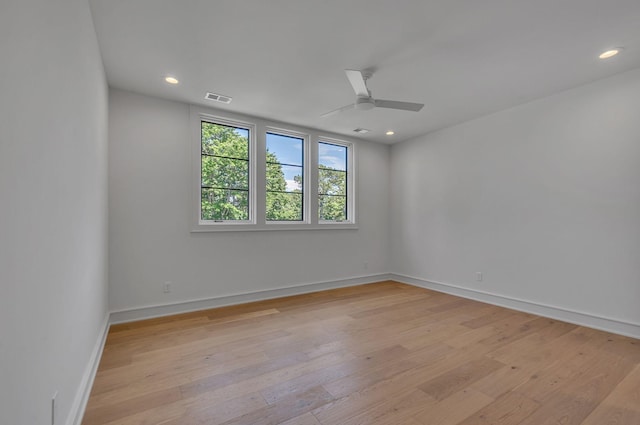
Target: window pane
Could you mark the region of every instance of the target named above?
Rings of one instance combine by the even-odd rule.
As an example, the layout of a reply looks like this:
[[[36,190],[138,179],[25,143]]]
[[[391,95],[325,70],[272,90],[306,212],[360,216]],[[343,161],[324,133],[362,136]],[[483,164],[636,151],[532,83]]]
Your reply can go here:
[[[266,207],[267,220],[274,221],[303,221],[303,195],[301,193],[266,192]]]
[[[318,180],[319,186],[318,193],[322,195],[337,195],[346,196],[347,194],[346,190],[347,184],[347,173],[343,171],[331,170],[329,169],[319,168]]]
[[[295,137],[271,133],[267,133],[266,137],[267,157],[267,162],[274,162],[292,165],[303,166],[303,139]]]
[[[266,221],[303,221],[303,182],[304,170],[303,166],[304,160],[304,138],[289,136],[267,132],[266,137],[267,152],[266,157]]]
[[[201,220],[249,220],[249,129],[201,121]]]
[[[248,197],[249,193],[245,190],[221,189],[201,189],[201,220],[248,220],[249,216]]]
[[[202,153],[212,155],[244,159],[249,159],[249,129],[239,128],[206,122],[201,123],[202,132],[201,136],[202,144]]]
[[[249,162],[245,160],[232,159],[228,158],[202,155],[202,187],[241,189],[248,189],[249,183]]]
[[[324,221],[344,221],[347,217],[347,198],[344,196],[318,195],[319,220]]]
[[[348,156],[349,147],[342,145],[325,142],[318,142],[318,152],[319,156],[318,163],[318,217],[320,221],[346,221],[348,217],[347,207],[349,194],[347,189],[348,185]]]
[[[278,164],[267,163],[267,191],[302,192],[303,186],[302,187],[303,179],[303,167],[289,166]]]
[[[319,157],[319,168],[325,168],[346,171],[347,169],[347,147],[323,142],[318,143]]]

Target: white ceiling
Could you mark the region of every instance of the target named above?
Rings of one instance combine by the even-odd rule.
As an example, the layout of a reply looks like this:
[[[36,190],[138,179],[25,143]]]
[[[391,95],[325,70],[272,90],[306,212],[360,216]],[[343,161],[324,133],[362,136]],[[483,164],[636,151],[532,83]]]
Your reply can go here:
[[[394,143],[640,66],[640,0],[204,0],[90,0],[109,84],[113,87],[194,104],[205,105],[384,143]],[[343,69],[375,69],[369,86],[375,98],[426,103],[419,113],[377,108],[368,112],[354,110],[323,119],[319,115],[353,102],[355,97]],[[232,96],[234,101],[228,105],[203,100],[206,91]],[[613,46],[626,48],[619,56],[602,62],[597,54]],[[181,79],[178,86],[169,86],[161,79],[169,73]],[[364,136],[352,132],[357,126],[373,130]],[[388,128],[397,132],[392,138],[383,134]]]

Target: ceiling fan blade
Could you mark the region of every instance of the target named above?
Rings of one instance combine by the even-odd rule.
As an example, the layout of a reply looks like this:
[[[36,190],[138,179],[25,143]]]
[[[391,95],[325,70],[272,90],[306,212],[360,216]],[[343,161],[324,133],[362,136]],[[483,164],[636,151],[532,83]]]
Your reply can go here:
[[[344,70],[357,96],[364,96],[369,97],[369,92],[365,83],[365,80],[363,76],[361,71],[355,70]]]
[[[334,110],[321,115],[320,117],[323,118],[334,115],[335,114],[355,108],[355,104],[349,104],[351,105],[344,106],[340,108]]]
[[[415,112],[419,111],[423,108],[424,104],[387,100],[375,100],[375,106],[378,107],[394,109],[400,110],[415,111]]]

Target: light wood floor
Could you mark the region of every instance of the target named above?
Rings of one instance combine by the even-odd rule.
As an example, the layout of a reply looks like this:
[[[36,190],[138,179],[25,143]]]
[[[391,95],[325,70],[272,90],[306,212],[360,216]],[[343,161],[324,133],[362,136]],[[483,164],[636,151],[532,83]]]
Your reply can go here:
[[[640,425],[640,341],[392,282],[374,284],[242,305],[111,327],[83,425],[111,424],[180,425],[204,424],[291,425],[480,425],[484,424],[563,425]]]

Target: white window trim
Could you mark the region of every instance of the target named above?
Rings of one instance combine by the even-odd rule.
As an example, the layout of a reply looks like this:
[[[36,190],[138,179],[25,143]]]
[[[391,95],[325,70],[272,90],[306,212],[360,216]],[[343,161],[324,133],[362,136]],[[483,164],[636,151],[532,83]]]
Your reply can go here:
[[[265,137],[265,168],[266,166],[266,134],[269,133],[303,139],[303,216],[301,221],[267,221],[265,217],[265,224],[269,226],[283,225],[287,226],[299,224],[308,224],[310,221],[310,208],[309,199],[312,192],[311,191],[309,173],[310,159],[310,136],[304,133],[270,126],[266,126],[263,133]],[[266,188],[266,169],[265,172],[265,180],[262,187]]]
[[[354,143],[330,137],[319,136],[315,144],[316,150],[319,143],[324,142],[339,146],[347,147],[347,219],[343,221],[325,220],[319,220],[317,204],[315,209],[318,222],[320,226],[339,225],[350,225],[356,223],[356,204],[355,200],[357,193],[355,190],[356,184],[355,156],[355,147]],[[318,167],[318,160],[316,160],[314,166],[316,173],[316,190],[315,194],[317,195]],[[316,159],[318,154],[316,152]]]
[[[193,128],[194,136],[198,140],[197,149],[193,148],[192,167],[194,176],[193,193],[194,216],[195,222],[198,227],[205,226],[231,226],[238,227],[255,225],[256,221],[256,174],[254,165],[256,149],[256,126],[252,123],[201,113],[197,115]],[[201,209],[201,188],[202,178],[201,173],[202,155],[201,125],[202,121],[211,123],[246,129],[249,130],[249,209],[249,220],[226,220],[218,221],[202,220]]]
[[[194,233],[241,231],[319,230],[358,229],[357,220],[357,179],[355,143],[320,134],[312,130],[270,122],[262,119],[227,113],[221,116],[221,112],[194,106],[190,106],[190,125],[191,139],[189,145],[192,168],[192,175],[190,182],[192,198],[191,203],[190,231]],[[249,129],[250,133],[249,148],[249,203],[249,220],[241,221],[234,220],[215,222],[201,219],[201,121],[205,121]],[[305,151],[304,162],[304,206],[303,221],[266,221],[266,132],[268,132],[303,138]],[[317,192],[318,184],[318,143],[322,141],[348,147],[348,194],[348,208],[349,216],[347,221],[319,221]]]

